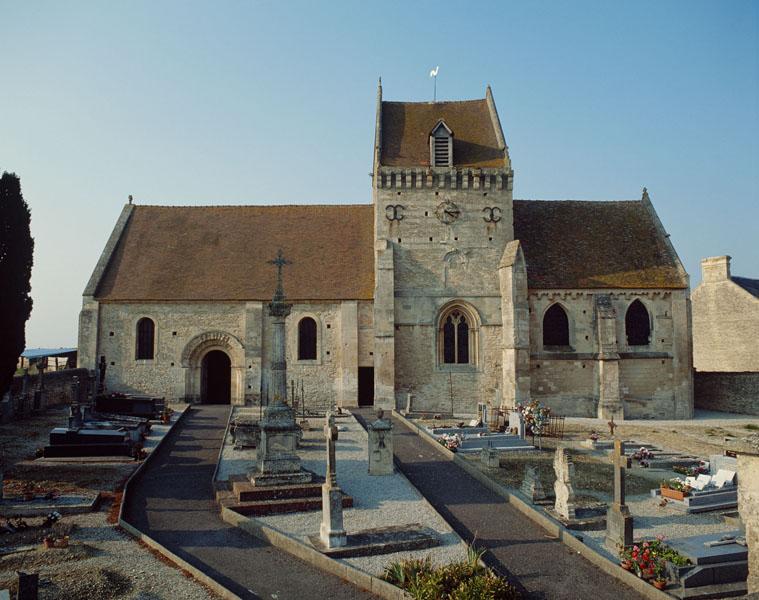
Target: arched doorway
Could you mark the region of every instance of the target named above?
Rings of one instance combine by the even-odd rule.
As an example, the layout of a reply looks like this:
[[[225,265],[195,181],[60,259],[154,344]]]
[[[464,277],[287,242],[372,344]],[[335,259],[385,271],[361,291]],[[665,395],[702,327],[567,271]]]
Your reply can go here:
[[[224,352],[220,350],[212,350],[203,357],[201,364],[201,402],[211,404],[230,404],[231,382],[231,362],[229,356]]]

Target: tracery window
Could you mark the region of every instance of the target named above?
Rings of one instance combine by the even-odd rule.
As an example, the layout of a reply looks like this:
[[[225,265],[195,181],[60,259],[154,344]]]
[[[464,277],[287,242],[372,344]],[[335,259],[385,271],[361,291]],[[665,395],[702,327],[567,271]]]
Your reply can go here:
[[[317,326],[315,320],[310,317],[305,317],[298,322],[298,360],[315,360],[317,357]]]
[[[649,313],[641,301],[637,299],[629,305],[625,318],[625,326],[628,346],[641,346],[648,345],[650,341],[651,330]]]
[[[543,319],[543,346],[569,346],[569,321],[566,313],[564,309],[560,304],[556,303],[549,307],[545,313]]]
[[[454,306],[445,311],[441,316],[439,327],[439,347],[440,353],[439,357],[441,364],[457,365],[475,364],[476,333],[476,324],[470,313],[460,307]]]
[[[137,324],[136,347],[136,360],[149,360],[154,358],[154,347],[155,327],[154,323],[150,318],[144,317],[139,320]]]

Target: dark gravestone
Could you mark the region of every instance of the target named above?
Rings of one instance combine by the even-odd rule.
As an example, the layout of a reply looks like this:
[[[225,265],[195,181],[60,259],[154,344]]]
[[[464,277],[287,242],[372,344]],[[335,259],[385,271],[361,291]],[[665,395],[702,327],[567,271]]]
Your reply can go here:
[[[19,571],[17,572],[18,578],[18,587],[17,600],[37,600],[38,596],[39,574],[29,574]]]

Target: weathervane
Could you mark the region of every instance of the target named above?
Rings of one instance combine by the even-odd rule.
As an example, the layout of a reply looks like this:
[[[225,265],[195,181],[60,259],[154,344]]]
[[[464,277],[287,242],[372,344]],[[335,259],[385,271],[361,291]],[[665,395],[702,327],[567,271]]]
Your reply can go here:
[[[439,66],[436,66],[435,68],[430,71],[430,77],[434,79],[433,98],[433,102],[436,102],[436,85],[437,77],[439,70]]]

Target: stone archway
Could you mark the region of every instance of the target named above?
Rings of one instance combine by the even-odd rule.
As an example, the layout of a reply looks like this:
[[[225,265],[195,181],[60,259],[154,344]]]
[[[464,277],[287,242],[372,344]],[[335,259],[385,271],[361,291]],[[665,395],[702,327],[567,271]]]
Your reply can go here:
[[[245,401],[244,379],[245,369],[244,360],[245,362],[244,348],[240,340],[231,334],[219,331],[212,331],[200,334],[191,339],[184,348],[181,359],[182,366],[185,370],[185,396],[188,401],[195,403],[202,402],[204,389],[203,382],[203,366],[205,357],[214,351],[221,351],[229,358],[230,366],[230,387],[229,396],[231,404],[244,405]]]

